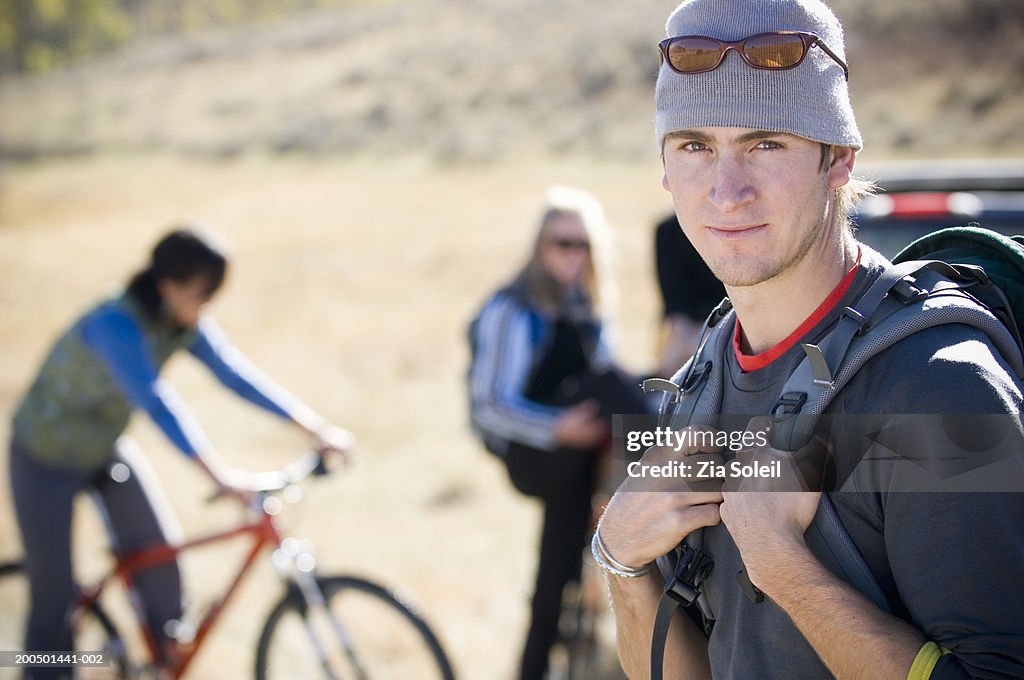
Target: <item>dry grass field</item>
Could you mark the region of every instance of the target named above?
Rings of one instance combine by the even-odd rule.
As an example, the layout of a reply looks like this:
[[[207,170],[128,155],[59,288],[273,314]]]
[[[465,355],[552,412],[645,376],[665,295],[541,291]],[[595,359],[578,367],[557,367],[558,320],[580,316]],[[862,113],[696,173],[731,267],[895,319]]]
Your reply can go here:
[[[509,275],[526,254],[543,190],[556,181],[586,187],[602,199],[617,233],[622,298],[620,355],[637,370],[651,363],[657,304],[650,266],[652,223],[668,206],[655,163],[643,165],[537,162],[466,171],[440,171],[414,158],[372,163],[249,160],[218,163],[149,157],[63,162],[5,170],[0,221],[0,312],[4,345],[0,368],[0,412],[9,415],[55,334],[85,306],[127,278],[161,230],[181,219],[201,218],[218,227],[234,246],[235,259],[228,286],[212,310],[233,339],[259,365],[334,421],[358,433],[363,463],[352,472],[315,483],[293,529],[315,541],[323,570],[360,572],[407,589],[436,625],[464,678],[506,678],[513,673],[526,620],[539,515],[538,506],[514,493],[501,468],[467,434],[463,377],[467,361],[464,324],[487,291]],[[270,469],[289,460],[305,442],[290,429],[240,403],[184,356],[174,361],[167,372],[228,460],[246,469]],[[141,415],[131,427],[157,469],[187,536],[229,525],[237,515],[230,504],[204,505],[208,484]],[[279,592],[270,569],[261,567],[190,677],[246,677],[262,618]],[[186,563],[187,584],[201,599],[226,573],[233,552],[213,549]],[[94,521],[86,521],[76,533],[76,553],[87,574],[95,574],[106,560]],[[0,482],[0,557],[19,552],[4,478]],[[9,428],[6,415],[0,422],[4,442]]]
[[[514,493],[501,466],[468,433],[463,380],[467,363],[466,322],[488,292],[506,280],[525,258],[545,188],[556,183],[584,187],[602,200],[616,233],[620,290],[619,355],[626,366],[641,371],[652,366],[658,311],[653,269],[653,223],[669,210],[652,138],[651,94],[664,18],[674,3],[647,0],[625,3],[514,1],[380,0],[292,17],[278,24],[220,30],[135,44],[64,71],[32,78],[5,76],[0,88],[0,436],[7,442],[9,416],[56,334],[85,307],[125,281],[163,230],[182,220],[204,220],[222,232],[234,247],[233,271],[213,311],[238,346],[271,375],[361,440],[362,462],[355,470],[313,484],[291,527],[315,542],[322,570],[362,573],[407,590],[436,626],[463,679],[502,680],[514,674],[532,584],[539,507]],[[847,24],[854,101],[867,144],[866,159],[1024,155],[1024,58],[1019,49],[1024,13],[996,0],[868,3],[835,0],[836,11]],[[173,361],[166,372],[230,463],[251,470],[275,468],[298,454],[304,443],[293,431],[236,400],[185,357]],[[279,591],[270,569],[262,566],[189,676],[194,679],[248,677],[258,628]],[[229,503],[204,504],[209,486],[142,416],[130,426],[157,469],[186,536],[230,525],[238,515]],[[186,561],[187,588],[202,602],[216,591],[236,551],[217,548]],[[83,504],[74,550],[84,575],[96,575],[107,562],[97,522]],[[19,554],[6,477],[6,453],[0,458],[0,560]],[[0,634],[20,625],[0,600]],[[952,39],[960,26],[985,38]]]

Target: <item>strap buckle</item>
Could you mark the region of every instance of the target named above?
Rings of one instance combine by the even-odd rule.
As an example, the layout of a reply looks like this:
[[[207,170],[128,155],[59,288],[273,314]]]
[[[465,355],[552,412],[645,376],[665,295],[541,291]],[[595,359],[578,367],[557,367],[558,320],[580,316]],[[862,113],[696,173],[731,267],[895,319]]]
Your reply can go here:
[[[710,375],[712,367],[712,362],[706,361],[702,366],[698,373],[689,373],[684,379],[681,385],[681,394],[690,394],[702,383],[707,380]]]
[[[697,600],[701,593],[702,582],[712,570],[714,563],[711,558],[700,550],[684,545],[673,575],[666,583],[663,593],[685,608],[691,605]]]
[[[894,284],[890,291],[894,298],[904,305],[908,305],[921,299],[928,296],[929,291],[919,287],[906,278],[904,278]]]
[[[781,423],[790,417],[799,413],[809,397],[806,392],[791,392],[782,395],[773,406],[770,412],[769,416],[772,423]]]

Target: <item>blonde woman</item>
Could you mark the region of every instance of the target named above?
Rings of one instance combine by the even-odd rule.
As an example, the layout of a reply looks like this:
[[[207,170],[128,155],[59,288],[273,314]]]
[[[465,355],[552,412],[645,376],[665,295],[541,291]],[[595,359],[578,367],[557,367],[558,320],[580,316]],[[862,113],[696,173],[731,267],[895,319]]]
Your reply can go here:
[[[639,413],[643,406],[635,382],[614,367],[608,341],[607,322],[615,291],[608,275],[609,233],[600,204],[584,191],[557,186],[548,192],[530,258],[510,283],[496,292],[485,304],[473,325],[474,360],[470,375],[470,397],[472,425],[489,450],[504,458],[516,489],[545,503],[536,586],[532,602],[532,618],[523,654],[520,678],[534,680],[543,677],[549,649],[555,639],[563,587],[578,578],[589,526],[597,455],[610,439],[610,413]]]

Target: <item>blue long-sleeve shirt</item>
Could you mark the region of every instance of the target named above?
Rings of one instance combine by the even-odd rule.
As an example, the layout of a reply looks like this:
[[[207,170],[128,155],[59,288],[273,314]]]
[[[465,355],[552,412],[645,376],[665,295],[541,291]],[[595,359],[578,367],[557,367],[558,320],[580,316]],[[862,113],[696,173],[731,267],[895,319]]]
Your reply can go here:
[[[198,359],[229,389],[253,404],[280,417],[306,422],[314,416],[307,406],[257,370],[229,341],[210,316],[204,317],[196,328],[183,331],[172,326],[167,320],[146,315],[129,295],[121,295],[93,307],[58,339],[13,418],[14,439],[37,459],[58,468],[94,469],[110,458],[114,443],[126,426],[133,408],[143,409],[177,448],[190,457],[210,447],[198,423],[177,393],[159,374],[168,357],[184,348]]]
[[[86,344],[106,363],[118,385],[136,407],[145,411],[169,439],[186,455],[193,456],[209,445],[201,429],[185,403],[169,383],[160,378],[158,369],[146,348],[142,329],[130,315],[116,307],[91,316],[82,327],[82,336]],[[199,324],[187,349],[211,371],[220,382],[244,399],[282,418],[287,418],[301,403],[262,374],[231,343],[211,317],[204,317]]]

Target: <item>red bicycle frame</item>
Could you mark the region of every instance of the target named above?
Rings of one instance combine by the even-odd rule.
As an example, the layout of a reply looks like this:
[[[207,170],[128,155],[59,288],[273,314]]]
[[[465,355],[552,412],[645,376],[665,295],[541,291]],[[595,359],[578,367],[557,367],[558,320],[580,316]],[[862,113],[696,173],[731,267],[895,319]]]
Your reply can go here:
[[[262,511],[258,518],[242,526],[189,541],[179,545],[161,545],[118,556],[115,569],[93,586],[83,590],[76,600],[78,608],[88,608],[96,602],[108,584],[117,577],[121,580],[129,594],[134,593],[134,574],[141,570],[171,561],[180,554],[196,547],[213,544],[246,534],[252,535],[254,540],[252,546],[224,595],[216,600],[200,622],[194,637],[186,642],[179,642],[163,652],[159,648],[154,633],[148,626],[139,598],[129,595],[133,611],[152,661],[162,660],[161,668],[172,673],[173,677],[180,677],[194,658],[217,621],[222,610],[231,599],[242,579],[252,566],[258,554],[266,545],[279,545],[282,537],[274,523],[273,515]]]

